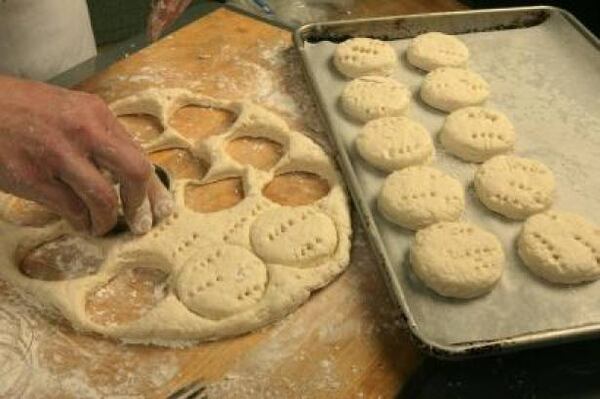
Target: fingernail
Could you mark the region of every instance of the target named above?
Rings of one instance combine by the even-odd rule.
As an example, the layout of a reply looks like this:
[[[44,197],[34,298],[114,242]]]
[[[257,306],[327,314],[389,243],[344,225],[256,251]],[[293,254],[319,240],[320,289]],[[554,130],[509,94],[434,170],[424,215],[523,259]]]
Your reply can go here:
[[[161,200],[156,206],[156,214],[157,218],[161,219],[167,217],[173,212],[174,204],[172,199],[168,198],[168,199]]]
[[[152,227],[152,217],[149,200],[146,198],[142,203],[136,210],[130,227],[132,231],[136,234],[144,234],[150,231]]]
[[[136,224],[136,233],[139,234],[144,234],[150,231],[150,230],[152,226],[152,219],[149,217],[142,217],[140,221]]]

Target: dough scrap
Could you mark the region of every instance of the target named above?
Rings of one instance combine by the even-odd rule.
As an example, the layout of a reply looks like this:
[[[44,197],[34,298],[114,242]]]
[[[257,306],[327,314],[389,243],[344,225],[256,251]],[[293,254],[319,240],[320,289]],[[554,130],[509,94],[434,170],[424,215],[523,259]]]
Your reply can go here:
[[[541,212],[549,208],[553,202],[555,187],[555,181],[552,171],[542,163],[536,160],[509,155],[499,155],[488,160],[478,169],[475,175],[474,184],[477,195],[481,202],[488,208],[509,218],[519,220],[524,219],[533,214]]]
[[[467,222],[440,222],[417,232],[410,250],[410,259],[414,273],[419,277],[424,284],[440,295],[448,297],[468,299],[480,296],[492,290],[501,277],[505,261],[504,252],[498,239],[491,233],[477,226]]]
[[[420,90],[420,94],[423,101],[434,108],[447,112],[451,112],[463,107],[482,104],[489,96],[489,84],[477,73],[467,69],[452,67],[440,67],[428,73],[424,79]]]
[[[309,207],[300,207],[294,208],[282,207],[265,212],[253,224],[250,231],[250,239],[255,252],[267,262],[302,267],[310,267],[313,262],[333,253],[337,244],[337,233],[334,222],[328,216]]]
[[[492,157],[512,150],[516,140],[516,136],[513,125],[503,113],[488,108],[478,107],[465,107],[452,112],[446,119],[440,134],[440,141],[447,151],[466,161],[475,162],[482,162]]]
[[[383,117],[404,115],[409,105],[411,93],[404,85],[390,78],[378,76],[363,76],[355,79],[346,85],[340,98],[342,108],[346,114],[353,118],[363,122]]]
[[[518,252],[525,265],[535,274],[551,282],[565,284],[574,284],[598,279],[600,275],[600,229],[582,217],[574,213],[555,211],[548,211],[529,217],[524,224],[518,240]]]
[[[337,45],[333,58],[333,62],[339,72],[348,77],[355,78],[366,75],[389,76],[398,64],[397,56],[393,48],[387,43],[379,40],[367,38],[354,38],[345,41]]]
[[[414,166],[394,172],[387,177],[378,198],[378,209],[386,219],[408,229],[417,230],[441,221],[456,221],[462,214],[465,206],[464,191],[459,181],[434,168],[426,166]]]
[[[174,213],[154,226],[145,236],[121,235],[99,238],[78,235],[64,220],[57,220],[43,227],[22,227],[0,216],[0,252],[6,255],[0,259],[0,278],[30,294],[42,304],[58,311],[78,330],[94,332],[131,343],[153,344],[179,347],[241,334],[260,328],[287,315],[308,299],[311,291],[324,287],[345,269],[349,262],[351,226],[347,197],[334,163],[320,146],[304,135],[291,129],[281,117],[251,102],[218,100],[183,89],[149,89],[113,102],[110,107],[116,115],[136,113],[155,115],[166,130],[145,148],[148,152],[169,148],[180,148],[211,165],[201,178],[180,178],[172,173],[171,189],[174,195]],[[272,263],[258,255],[251,244],[250,228],[263,214],[282,207],[265,196],[263,190],[277,175],[291,172],[316,174],[327,182],[329,189],[325,195],[300,208],[290,207],[291,212],[315,213],[319,229],[318,233],[324,238],[317,257],[307,256],[294,264]],[[166,275],[166,286],[160,301],[138,317],[123,323],[103,324],[86,311],[87,297],[132,268],[157,269]],[[76,236],[102,251],[103,260],[95,273],[67,280],[49,281],[26,276],[19,268],[21,260],[42,244],[64,236]],[[190,105],[226,110],[235,114],[235,122],[221,134],[195,140],[185,137],[171,125],[170,118],[179,109]],[[243,185],[243,199],[224,209],[202,212],[191,208],[186,202],[188,187],[227,180],[233,177]],[[265,170],[235,161],[226,151],[227,143],[240,137],[257,137],[284,144],[285,152],[273,167]],[[299,237],[310,235],[314,228],[300,225]],[[285,240],[278,240],[282,247],[289,246]]]
[[[407,60],[414,66],[426,71],[430,71],[440,67],[448,66],[453,67],[465,67],[469,58],[469,51],[465,44],[455,36],[437,32],[429,32],[418,36],[411,40],[406,52]]]
[[[381,118],[368,122],[356,138],[356,147],[361,157],[375,167],[385,171],[392,171],[414,165],[428,163],[432,158],[435,150],[429,133],[422,125],[403,116]]]
[[[179,298],[188,308],[201,316],[216,320],[224,318],[247,309],[258,302],[262,298],[267,282],[267,270],[265,264],[251,252],[242,247],[230,245],[217,245],[201,247],[187,260],[177,278],[175,288]]]

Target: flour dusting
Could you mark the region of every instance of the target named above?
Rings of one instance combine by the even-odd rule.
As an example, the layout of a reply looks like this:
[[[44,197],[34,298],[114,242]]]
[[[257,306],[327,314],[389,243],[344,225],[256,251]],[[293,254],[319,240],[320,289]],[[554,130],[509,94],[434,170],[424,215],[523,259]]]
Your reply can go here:
[[[60,321],[48,319],[41,309],[35,308],[4,283],[0,282],[0,398],[62,398],[91,399],[121,396],[143,398],[163,386],[177,375],[181,366],[176,356],[168,350],[144,350],[138,347],[131,347],[94,337],[80,335],[61,325]]]

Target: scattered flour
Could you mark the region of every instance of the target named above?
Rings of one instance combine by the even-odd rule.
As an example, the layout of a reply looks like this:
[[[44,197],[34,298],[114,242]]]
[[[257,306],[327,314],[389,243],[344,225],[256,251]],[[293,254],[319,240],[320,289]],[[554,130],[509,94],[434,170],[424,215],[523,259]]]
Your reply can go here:
[[[173,352],[167,350],[147,349],[136,347],[130,347],[93,337],[77,335],[57,322],[49,321],[41,309],[34,308],[29,302],[4,283],[0,281],[0,398],[43,398],[54,397],[84,399],[115,397],[140,398],[147,397],[175,377],[180,369],[179,361]]]

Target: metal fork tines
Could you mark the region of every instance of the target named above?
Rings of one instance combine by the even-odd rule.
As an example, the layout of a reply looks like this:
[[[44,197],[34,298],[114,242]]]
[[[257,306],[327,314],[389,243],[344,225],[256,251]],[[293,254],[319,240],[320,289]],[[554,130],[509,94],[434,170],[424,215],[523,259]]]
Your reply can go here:
[[[170,394],[166,399],[209,399],[205,392],[206,386],[202,381],[197,380],[191,382],[184,386],[180,388],[176,391]]]

